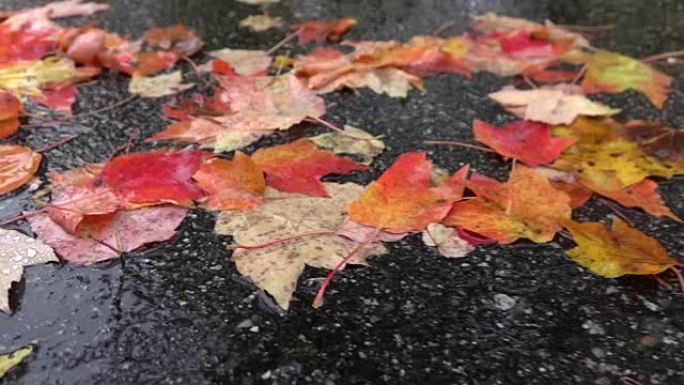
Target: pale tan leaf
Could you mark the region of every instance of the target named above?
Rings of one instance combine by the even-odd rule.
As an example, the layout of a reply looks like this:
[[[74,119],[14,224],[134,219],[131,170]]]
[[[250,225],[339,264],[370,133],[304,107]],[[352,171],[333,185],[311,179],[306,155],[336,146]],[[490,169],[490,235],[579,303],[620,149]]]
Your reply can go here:
[[[241,149],[255,142],[264,136],[268,135],[274,131],[242,131],[230,129],[225,129],[217,135],[214,141],[205,145],[204,147],[213,147],[214,152],[228,152]]]
[[[235,251],[233,258],[240,273],[252,279],[258,287],[270,293],[282,308],[288,309],[298,278],[305,266],[333,269],[358,244],[334,233],[344,223],[346,216],[345,207],[351,202],[359,198],[364,187],[351,183],[344,184],[326,183],[325,188],[330,194],[329,198],[316,197],[279,192],[268,188],[263,204],[250,213],[236,212],[223,212],[219,215],[215,229],[218,234],[233,236],[237,244],[245,246],[256,245],[288,237],[315,232],[326,232],[322,234],[301,236],[291,240],[256,249],[239,248]],[[361,250],[349,263],[364,264],[367,257],[385,253],[386,249],[382,244],[372,243]]]
[[[248,28],[256,32],[262,32],[274,28],[278,28],[282,27],[283,23],[282,18],[278,17],[274,17],[266,15],[251,15],[243,19],[240,23],[240,27],[244,28]]]
[[[422,239],[425,244],[429,246],[437,247],[438,251],[444,256],[450,258],[462,258],[475,249],[475,247],[460,237],[454,228],[448,227],[438,223],[433,223],[428,225],[427,229],[422,234]]]
[[[219,50],[209,52],[209,55],[215,58],[220,59],[230,64],[230,65],[238,74],[246,76],[265,75],[270,67],[273,58],[265,51],[261,50],[248,50],[224,48]]]
[[[49,246],[39,241],[14,230],[8,230],[0,229],[0,310],[8,313],[11,311],[9,303],[9,292],[13,282],[19,282],[23,274],[23,267],[50,262],[58,262],[57,257]]]
[[[157,98],[172,95],[186,90],[195,86],[192,84],[184,84],[183,82],[181,71],[179,70],[171,73],[154,76],[143,76],[133,75],[129,84],[129,93],[148,98]]]
[[[348,125],[344,125],[344,132],[350,135],[345,135],[339,132],[326,133],[313,137],[307,138],[318,146],[332,151],[338,154],[349,154],[361,156],[363,164],[370,164],[374,158],[382,153],[385,147],[384,143],[378,139],[374,139],[372,135],[365,131]]]

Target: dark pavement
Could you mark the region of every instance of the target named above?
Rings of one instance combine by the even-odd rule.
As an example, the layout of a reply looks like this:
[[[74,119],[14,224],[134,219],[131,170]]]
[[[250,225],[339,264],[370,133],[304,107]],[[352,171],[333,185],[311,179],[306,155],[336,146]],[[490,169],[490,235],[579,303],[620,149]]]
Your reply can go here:
[[[231,239],[213,235],[214,215],[197,209],[185,220],[176,238],[146,252],[126,254],[122,259],[85,268],[67,264],[29,267],[14,296],[15,313],[11,316],[0,314],[0,352],[31,343],[38,347],[32,357],[3,381],[8,385],[289,384],[337,384],[618,385],[624,375],[648,384],[684,385],[684,296],[676,289],[663,289],[650,277],[603,279],[583,270],[564,256],[568,241],[543,245],[519,242],[511,246],[483,246],[462,260],[448,260],[422,244],[418,235],[388,245],[392,253],[375,259],[370,268],[350,268],[337,276],[321,310],[310,307],[318,283],[309,279],[325,276],[325,271],[307,268],[288,314],[279,315],[265,297],[238,274],[224,247]],[[447,20],[455,21],[454,35],[464,30],[468,15],[491,11],[540,21],[547,18],[559,23],[589,25],[616,24],[615,31],[591,35],[596,46],[638,57],[684,48],[684,3],[676,0],[492,1],[400,0],[285,0],[269,8],[271,15],[283,17],[286,22],[354,16],[360,22],[346,37],[359,40],[407,39],[416,34],[428,34]],[[504,179],[508,166],[499,156],[455,147],[424,146],[422,139],[471,140],[470,122],[476,117],[497,124],[514,119],[485,95],[513,81],[484,74],[468,79],[454,74],[427,79],[424,95],[414,90],[405,101],[365,91],[328,94],[328,121],[355,125],[375,134],[385,134],[388,148],[371,172],[339,179],[369,183],[402,152],[425,149],[439,166],[454,170],[468,162],[479,172]],[[238,28],[239,21],[260,8],[225,0],[115,0],[111,11],[99,15],[105,29],[138,37],[146,28],[183,22],[200,33],[209,48],[268,49],[285,35],[284,31],[253,33]],[[48,153],[40,174],[80,166],[79,158],[89,162],[103,161],[136,130],[141,130],[134,151],[150,148],[142,140],[167,125],[158,102],[139,99],[119,109],[79,119],[79,125],[23,127],[17,141],[38,148],[78,131],[80,138]],[[623,109],[618,119],[661,119],[676,127],[684,127],[684,71],[672,66],[664,69],[676,77],[674,89],[663,111],[655,110],[643,96],[632,92],[599,98]],[[82,86],[75,112],[93,110],[126,97],[127,77],[107,72],[95,84]],[[684,261],[684,226],[667,219],[657,219],[630,209],[629,216],[643,230],[659,239],[676,258]],[[684,218],[683,179],[661,182],[662,195],[674,212]],[[21,209],[31,208],[30,193],[24,190],[0,200],[0,219],[11,218]],[[304,125],[257,143],[257,147],[323,132],[318,127]],[[577,212],[580,220],[598,220],[612,213],[608,208],[595,200]],[[13,0],[9,8],[22,8],[37,1]],[[306,52],[292,44],[282,51]],[[29,230],[24,222],[15,227]]]

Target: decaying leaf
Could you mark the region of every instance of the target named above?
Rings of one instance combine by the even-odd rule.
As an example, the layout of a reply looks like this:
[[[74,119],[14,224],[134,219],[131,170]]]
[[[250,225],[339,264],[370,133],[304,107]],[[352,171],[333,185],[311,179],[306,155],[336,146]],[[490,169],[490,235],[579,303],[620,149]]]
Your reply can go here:
[[[17,132],[20,124],[19,115],[23,110],[23,105],[20,99],[19,99],[9,92],[0,91],[0,139],[6,138]]]
[[[47,214],[42,213],[28,217],[31,228],[40,240],[49,245],[64,259],[74,263],[86,265],[119,257],[120,253],[133,251],[149,243],[165,241],[175,235],[175,230],[185,217],[188,209],[169,205],[164,205],[131,210],[125,210],[106,215],[92,216],[84,218],[79,227],[77,234],[71,234],[67,232],[57,223],[51,220]]]
[[[0,355],[0,379],[8,372],[13,368],[17,366],[27,357],[33,352],[33,348],[30,346],[25,346],[9,354],[4,354]]]
[[[148,98],[157,98],[176,94],[194,87],[194,84],[183,84],[182,74],[180,70],[171,73],[154,76],[147,76],[133,75],[129,83],[128,89],[131,94],[137,95]]]
[[[215,230],[220,234],[233,236],[237,244],[246,247],[237,249],[233,255],[238,271],[251,279],[258,287],[267,291],[283,309],[288,309],[299,276],[307,265],[318,268],[333,269],[358,244],[334,233],[346,219],[345,205],[361,196],[364,187],[351,183],[341,184],[325,183],[325,188],[329,194],[329,198],[305,196],[278,192],[272,189],[267,189],[264,204],[249,213],[223,212],[218,217]],[[386,250],[380,243],[372,243],[361,249],[349,263],[364,264],[367,256],[385,254]],[[269,246],[254,248],[246,246],[266,244],[270,242],[276,242]],[[288,237],[293,239],[281,242],[276,241]]]
[[[332,151],[338,154],[343,154],[356,155],[362,158],[362,163],[369,165],[375,157],[379,155],[384,151],[385,145],[380,139],[375,138],[367,132],[349,125],[344,125],[344,132],[350,135],[348,135],[338,132],[325,133],[314,137],[306,138],[318,146]]]
[[[600,51],[592,53],[573,51],[564,56],[564,60],[576,63],[583,63],[586,67],[586,73],[582,83],[582,90],[586,93],[606,92],[611,93],[619,93],[628,90],[642,91],[657,108],[662,108],[669,94],[672,78],[641,61],[621,54],[605,51]]]
[[[572,221],[567,221],[563,224],[570,232],[578,246],[568,251],[567,255],[576,262],[596,274],[604,277],[611,278],[627,275],[643,275],[658,274],[679,264],[679,262],[668,255],[667,250],[656,240],[636,229],[631,227],[619,218],[614,218],[610,230],[601,223],[591,222],[580,223]]]
[[[207,208],[213,210],[252,210],[262,203],[264,191],[266,186],[262,170],[252,161],[250,157],[241,152],[237,151],[232,161],[221,159],[211,159],[202,164],[193,177],[208,195],[207,200],[202,203]]]
[[[437,186],[431,186],[432,162],[428,160],[425,153],[419,152],[403,153],[379,178],[368,187],[360,199],[351,203],[347,208],[351,218],[356,222],[395,233],[401,233],[411,231],[422,231],[431,223],[440,222],[450,210],[452,203],[461,199],[469,166],[465,166],[451,176],[446,178]]]
[[[547,178],[533,170],[524,166],[518,165],[511,171],[508,182],[502,183],[481,175],[474,175],[466,185],[478,196],[474,199],[455,203],[452,210],[443,222],[449,226],[457,226],[495,240],[502,244],[512,243],[520,238],[526,238],[538,243],[549,242],[561,228],[560,222],[570,218],[570,198],[564,193],[553,188]]]
[[[506,89],[487,95],[503,105],[512,112],[524,119],[546,123],[551,125],[564,124],[570,124],[579,116],[607,116],[615,114],[621,111],[590,100],[581,95],[569,93],[560,89],[548,89],[541,88],[528,90]]]
[[[292,29],[296,31],[298,30],[298,36],[300,44],[305,44],[314,41],[322,41],[329,40],[333,41],[338,40],[343,35],[348,32],[350,28],[357,24],[357,20],[353,18],[348,17],[335,20],[326,21],[324,20],[312,20],[292,25]]]
[[[266,175],[266,184],[282,191],[306,194],[316,196],[327,196],[328,194],[320,181],[321,177],[330,174],[344,174],[349,172],[366,170],[367,166],[356,162],[350,159],[336,156],[333,152],[319,149],[310,140],[301,139],[288,144],[259,149],[251,156],[254,163],[263,170]]]
[[[43,156],[27,147],[15,145],[0,145],[0,194],[4,194],[12,191],[22,186],[33,178],[39,167]]]
[[[460,237],[456,229],[445,226],[439,223],[433,223],[428,225],[422,234],[422,241],[428,246],[437,247],[438,251],[444,256],[450,258],[462,258],[475,249],[475,247],[465,240]]]
[[[116,157],[107,163],[102,171],[101,178],[104,183],[114,191],[121,200],[134,206],[167,202],[188,207],[192,205],[192,201],[204,197],[203,191],[190,180],[208,155],[202,151],[192,150],[183,151],[160,151],[133,153]]]
[[[511,123],[501,128],[498,128],[480,120],[475,120],[473,124],[473,130],[476,140],[491,147],[502,156],[518,159],[531,166],[536,166],[551,162],[559,157],[561,153],[575,143],[575,139],[564,137],[552,137],[551,128],[547,124],[523,120]]]
[[[9,292],[13,282],[19,282],[22,278],[24,266],[28,266],[52,262],[59,262],[52,249],[42,242],[27,236],[14,230],[8,230],[0,229],[0,311],[10,313]]]
[[[274,17],[266,15],[251,15],[240,21],[240,27],[244,28],[248,28],[256,32],[262,32],[274,28],[278,28],[282,27],[283,23],[282,18],[278,17]]]
[[[217,59],[220,59],[228,63],[237,74],[247,76],[261,76],[266,75],[273,59],[266,51],[260,50],[246,50],[225,48],[223,49],[209,52],[209,55]]]

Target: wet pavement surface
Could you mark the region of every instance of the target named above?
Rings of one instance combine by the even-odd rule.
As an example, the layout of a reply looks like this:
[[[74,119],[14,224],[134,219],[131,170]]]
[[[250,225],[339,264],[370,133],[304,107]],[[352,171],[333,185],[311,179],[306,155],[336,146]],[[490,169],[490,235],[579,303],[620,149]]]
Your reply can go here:
[[[4,380],[5,384],[121,384],[449,384],[510,385],[619,384],[623,375],[647,384],[684,385],[684,298],[680,292],[659,287],[651,277],[602,279],[582,269],[564,256],[565,240],[543,246],[522,242],[507,247],[483,246],[461,261],[444,259],[414,236],[388,246],[392,253],[373,260],[370,268],[351,268],[338,275],[321,310],[309,306],[324,271],[307,268],[288,314],[279,314],[266,297],[238,274],[224,247],[231,238],[213,235],[214,214],[197,210],[188,215],[175,239],[143,252],[127,254],[120,260],[83,267],[66,264],[29,267],[13,295],[14,315],[0,315],[0,353],[31,343],[38,349],[29,360]],[[545,17],[562,24],[616,25],[615,31],[593,35],[594,45],[639,57],[684,48],[684,3],[674,0],[569,1],[285,0],[268,10],[290,22],[314,18],[358,17],[360,23],[346,37],[359,40],[402,39],[429,33],[447,20],[456,21],[453,33],[464,31],[467,15],[490,11],[542,21]],[[373,171],[338,179],[368,183],[401,152],[425,149],[439,166],[454,170],[468,162],[477,171],[503,179],[509,166],[498,156],[459,148],[422,145],[422,139],[471,140],[470,123],[475,117],[499,124],[513,119],[485,95],[513,81],[484,74],[469,79],[452,74],[426,79],[426,93],[413,91],[407,100],[394,99],[365,90],[327,95],[329,121],[354,125],[386,137],[388,149],[378,160]],[[111,11],[100,15],[102,26],[115,32],[139,36],[145,28],[182,22],[198,31],[211,50],[221,47],[267,49],[285,36],[283,30],[254,34],[237,28],[239,21],[259,8],[226,0],[116,0]],[[44,182],[48,170],[59,170],[104,160],[136,130],[140,132],[134,151],[150,148],[141,140],[167,125],[157,101],[137,100],[116,110],[79,119],[78,125],[25,127],[14,141],[38,148],[78,132],[81,137],[47,154],[40,175]],[[658,112],[638,93],[599,97],[624,111],[617,118],[663,119],[674,127],[684,127],[684,71],[671,67],[664,70],[676,77],[674,90],[665,108]],[[76,112],[93,110],[126,97],[127,77],[107,72],[95,83],[81,87]],[[677,259],[684,260],[684,226],[668,219],[656,219],[636,211],[627,211],[641,229],[658,238]],[[684,218],[684,184],[680,178],[660,184],[663,197],[676,214]],[[33,208],[27,189],[0,200],[0,220],[12,217],[21,209]],[[260,147],[322,132],[320,128],[304,125],[257,143]],[[612,212],[598,201],[579,210],[576,218],[599,220]],[[12,0],[9,8],[22,8],[37,1]],[[294,53],[305,52],[293,44],[288,47]],[[29,231],[21,222],[14,228]]]

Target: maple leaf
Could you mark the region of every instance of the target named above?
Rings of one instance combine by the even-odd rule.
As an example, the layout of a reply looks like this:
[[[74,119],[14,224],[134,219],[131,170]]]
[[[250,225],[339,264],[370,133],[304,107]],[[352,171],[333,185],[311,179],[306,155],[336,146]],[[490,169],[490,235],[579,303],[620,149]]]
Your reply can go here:
[[[626,207],[637,207],[652,215],[669,217],[674,220],[681,221],[665,204],[657,190],[658,184],[650,179],[645,179],[637,183],[625,188],[617,190],[607,190],[595,185],[590,179],[582,178],[578,181],[591,190],[599,194],[615,201]]]
[[[42,95],[41,89],[54,84],[64,84],[68,83],[76,78],[78,73],[71,61],[67,60],[62,60],[53,57],[28,63],[12,65],[0,68],[0,89],[9,90],[17,94],[37,96]]]
[[[626,122],[620,133],[627,138],[635,141],[644,152],[653,157],[667,161],[677,162],[684,161],[684,130],[673,129],[669,128],[662,122],[653,122],[637,120]]]
[[[133,206],[169,202],[179,205],[188,207],[192,205],[192,201],[202,198],[204,194],[202,190],[191,182],[191,178],[199,168],[208,154],[195,150],[185,150],[183,151],[159,151],[135,153],[115,157],[105,165],[100,176],[103,183],[112,189],[122,201]]]
[[[262,76],[267,74],[272,62],[272,58],[266,51],[260,50],[244,50],[224,48],[224,49],[209,52],[210,56],[224,61],[230,65],[231,67],[237,74],[247,76]]]
[[[250,15],[240,21],[240,28],[248,28],[255,32],[262,32],[274,28],[279,28],[283,26],[283,22],[281,17],[274,17],[266,15]]]
[[[113,213],[120,208],[121,202],[114,192],[107,186],[97,186],[95,182],[102,169],[102,165],[94,164],[83,168],[70,170],[64,173],[53,173],[51,177],[52,181],[52,201],[47,211],[50,218],[71,233],[76,233],[79,225],[84,218],[89,215],[101,215]]]
[[[327,21],[325,20],[313,20],[295,24],[291,26],[292,30],[299,31],[298,34],[299,44],[305,44],[314,41],[322,41],[329,40],[333,41],[338,40],[352,28],[357,22],[357,20],[353,18],[347,17],[339,19]]]
[[[546,177],[527,167],[516,165],[510,174],[508,182],[502,183],[481,175],[474,175],[466,186],[478,196],[473,199],[454,203],[452,210],[442,223],[451,226],[457,226],[495,240],[502,244],[511,243],[521,238],[527,238],[536,243],[549,242],[561,228],[560,221],[570,218],[570,198],[564,193],[553,188]]]
[[[612,278],[627,275],[645,275],[658,274],[679,264],[679,262],[668,255],[667,250],[656,240],[636,229],[631,227],[619,218],[614,218],[610,230],[601,223],[591,222],[580,223],[569,220],[564,223],[564,227],[568,229],[578,246],[566,252],[569,257],[595,274],[605,277]]]
[[[305,139],[300,139],[292,143],[259,149],[251,156],[254,163],[263,170],[266,175],[266,184],[282,191],[291,192],[324,197],[329,195],[320,181],[321,177],[330,174],[344,174],[349,172],[366,170],[367,166],[346,158],[336,156],[333,152],[319,149],[314,143]]]
[[[458,232],[454,228],[450,228],[438,223],[433,223],[428,225],[422,234],[422,241],[428,246],[436,247],[440,254],[449,258],[462,258],[475,249],[475,247],[459,236]]]
[[[491,98],[502,104],[510,111],[524,119],[546,123],[551,125],[564,124],[571,124],[579,115],[590,116],[607,116],[615,114],[621,111],[592,101],[581,95],[572,94],[560,89],[547,89],[541,88],[529,90],[506,89],[487,95]]]
[[[570,197],[570,207],[573,209],[583,206],[593,195],[592,191],[578,182],[577,179],[573,173],[546,167],[536,167],[534,170],[548,179],[551,184],[555,189],[563,192]]]
[[[368,187],[361,198],[348,206],[348,212],[351,218],[358,223],[395,233],[424,230],[429,224],[441,221],[448,213],[453,202],[461,199],[468,170],[467,164],[452,176],[445,178],[436,186],[431,186],[432,163],[427,158],[425,153],[419,152],[403,153],[380,177]]]
[[[40,165],[42,159],[42,155],[33,151],[27,147],[15,145],[0,145],[0,194],[4,194],[12,191],[22,186],[29,181],[37,171]]]
[[[201,188],[208,193],[207,200],[202,203],[209,210],[252,210],[262,203],[264,191],[266,186],[262,170],[252,161],[250,157],[241,152],[237,151],[232,161],[221,159],[211,159],[202,164],[193,177]]]
[[[9,92],[0,91],[0,139],[6,138],[16,133],[20,125],[19,114],[23,112],[23,105],[20,99],[19,99]]]
[[[33,348],[30,346],[25,346],[15,351],[10,354],[6,354],[0,355],[0,377],[1,379],[8,371],[17,366],[27,357],[33,352]]]
[[[51,50],[55,48],[56,44],[52,37],[56,30],[52,25],[37,25],[33,24],[29,21],[20,25],[14,25],[7,21],[0,24],[0,64],[4,66],[29,62],[41,59]]]
[[[194,32],[179,24],[179,25],[157,28],[153,28],[145,31],[143,38],[146,43],[156,50],[169,51],[175,52],[182,56],[191,56],[200,51],[205,44]]]
[[[42,96],[34,96],[30,98],[34,103],[41,104],[66,115],[72,115],[72,107],[76,101],[77,91],[76,85],[65,85],[53,87],[46,89],[42,89]]]
[[[492,12],[473,17],[471,28],[480,33],[489,34],[506,34],[515,33],[523,31],[542,37],[551,42],[556,42],[571,41],[574,47],[588,47],[591,45],[584,36],[555,25],[547,20],[545,24],[541,24],[523,19],[504,16],[500,16]]]
[[[361,196],[364,187],[351,183],[341,184],[325,183],[325,188],[330,194],[330,198],[314,197],[283,193],[267,188],[264,204],[249,213],[222,212],[218,217],[215,229],[218,234],[232,235],[239,247],[232,256],[239,272],[248,277],[260,288],[267,291],[283,309],[288,309],[293,294],[296,289],[297,280],[306,265],[319,268],[333,269],[359,244],[334,233],[345,220],[345,205]],[[361,249],[348,263],[364,264],[367,257],[386,253],[386,249],[381,244],[371,243]],[[305,236],[292,237],[299,234],[309,234]],[[249,247],[249,245],[261,245],[256,247]]]
[[[22,278],[24,266],[28,266],[52,262],[59,262],[53,251],[50,247],[39,241],[29,237],[14,230],[8,230],[0,229],[0,310],[7,313],[11,312],[8,295],[13,282],[19,282]]]
[[[656,107],[662,108],[669,94],[672,78],[641,61],[614,52],[600,51],[593,53],[579,52],[569,52],[563,59],[573,63],[583,63],[587,69],[581,86],[584,93],[595,93],[599,92],[618,93],[628,90],[634,90],[645,94]]]
[[[342,154],[357,155],[361,157],[363,164],[369,165],[375,157],[379,155],[384,151],[385,147],[384,143],[367,132],[349,125],[344,125],[344,132],[336,132],[326,133],[312,137],[306,138],[318,146],[332,151],[337,154]]]
[[[560,154],[575,143],[575,139],[555,137],[551,136],[551,129],[548,124],[523,120],[511,123],[502,128],[498,128],[480,120],[475,120],[473,124],[473,130],[476,140],[491,147],[502,156],[518,159],[531,166],[536,166],[550,162],[558,158]]]
[[[209,97],[199,94],[197,94],[180,101],[174,100],[164,105],[163,109],[165,116],[179,120],[189,120],[196,116],[200,116],[207,117],[224,115],[231,112],[229,103],[221,99],[220,94]]]
[[[187,208],[166,205],[119,211],[110,214],[90,216],[84,218],[79,227],[77,234],[70,234],[45,213],[29,216],[28,220],[33,231],[41,241],[49,245],[64,259],[74,263],[86,265],[119,257],[120,253],[133,251],[149,243],[165,241],[175,235],[175,230],[183,220],[187,212]]]
[[[137,75],[133,75],[128,88],[130,93],[136,95],[148,98],[157,98],[172,95],[189,89],[195,86],[192,84],[184,84],[180,70],[168,74],[164,74],[150,77]]]
[[[684,161],[676,157],[672,159],[651,156],[636,142],[623,133],[623,125],[610,119],[592,119],[580,117],[572,125],[554,127],[554,135],[575,138],[577,143],[563,153],[560,159],[553,164],[555,168],[574,172],[591,181],[592,186],[604,190],[619,190],[637,183],[650,176],[659,176],[665,178],[671,178],[675,175],[684,173]]]

